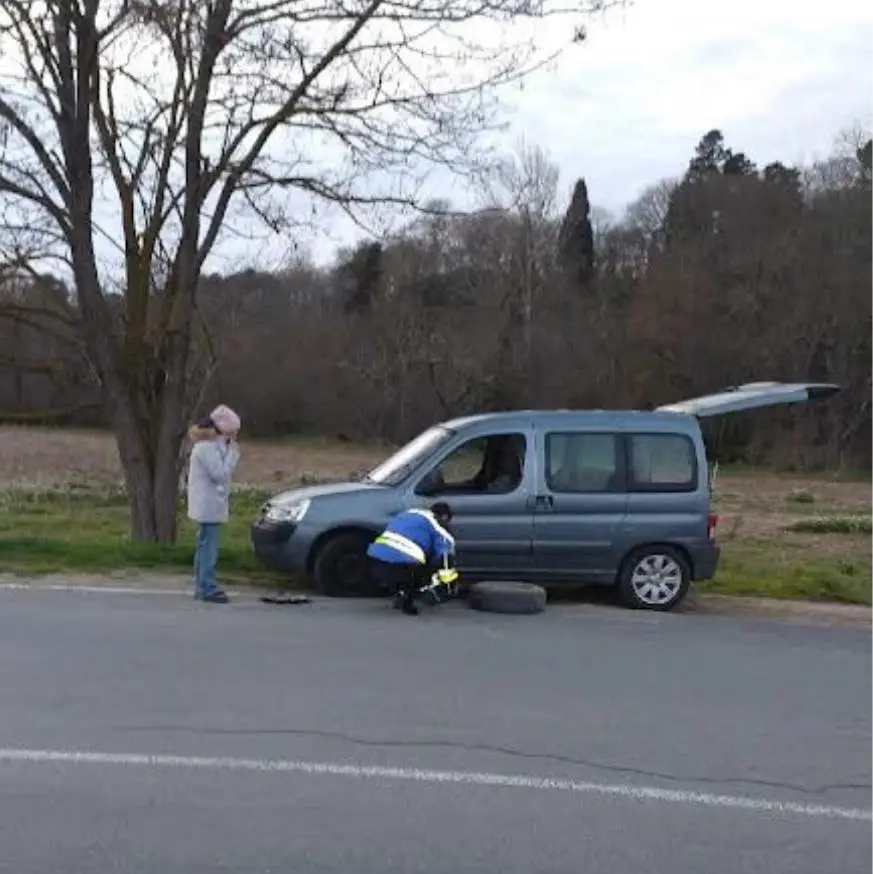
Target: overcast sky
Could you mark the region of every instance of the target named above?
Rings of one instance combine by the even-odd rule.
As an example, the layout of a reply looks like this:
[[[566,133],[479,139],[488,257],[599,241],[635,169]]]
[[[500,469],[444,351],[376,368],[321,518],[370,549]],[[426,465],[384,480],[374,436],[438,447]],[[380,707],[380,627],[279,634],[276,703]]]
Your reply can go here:
[[[591,24],[588,44],[566,54],[555,74],[540,76],[524,96],[514,123],[519,131],[536,132],[537,139],[553,153],[565,177],[587,176],[592,200],[612,210],[621,210],[647,183],[684,171],[695,143],[708,129],[720,127],[731,147],[745,151],[760,165],[772,160],[804,162],[829,151],[838,128],[870,118],[873,5],[862,0],[799,3],[794,0],[738,0],[722,6],[694,0],[641,0],[628,9]]]
[[[737,0],[724,6],[694,0],[638,0],[633,5],[590,20],[587,42],[567,49],[554,70],[535,75],[522,91],[509,94],[511,128],[504,137],[509,151],[520,135],[546,148],[560,167],[563,194],[578,176],[586,177],[593,202],[617,214],[647,185],[664,177],[682,174],[697,141],[709,128],[721,128],[730,147],[744,151],[760,165],[776,159],[800,164],[828,154],[838,131],[856,122],[871,123],[871,49],[873,45],[873,5],[866,0],[839,0],[805,5],[794,0]],[[340,221],[329,235],[310,241],[319,261],[329,257],[337,241],[356,233]],[[434,179],[434,192],[449,193],[457,205],[464,205],[465,187]],[[286,244],[269,243],[257,257],[279,258]],[[566,41],[566,23],[560,37]]]
[[[663,178],[681,175],[702,135],[712,128],[722,129],[729,147],[743,151],[761,167],[769,162],[806,163],[829,154],[839,131],[855,124],[870,127],[873,90],[873,4],[868,0],[805,0],[736,0],[724,6],[697,0],[637,0],[588,20],[588,39],[571,46],[567,19],[541,24],[537,46],[565,49],[558,63],[505,94],[507,130],[501,137],[500,148],[511,154],[520,137],[547,150],[560,169],[560,199],[565,200],[576,178],[585,176],[592,202],[617,216],[645,187]],[[208,271],[230,272],[252,267],[271,270],[288,262],[293,240],[320,264],[331,260],[338,245],[352,243],[362,235],[349,221],[322,215],[317,229],[302,234],[246,240],[227,233],[205,265]],[[106,262],[118,262],[117,200],[104,198],[98,206],[98,248]],[[429,181],[429,195],[449,198],[458,209],[477,206],[469,181],[436,174]],[[309,217],[311,205],[301,196],[294,201],[301,218]]]

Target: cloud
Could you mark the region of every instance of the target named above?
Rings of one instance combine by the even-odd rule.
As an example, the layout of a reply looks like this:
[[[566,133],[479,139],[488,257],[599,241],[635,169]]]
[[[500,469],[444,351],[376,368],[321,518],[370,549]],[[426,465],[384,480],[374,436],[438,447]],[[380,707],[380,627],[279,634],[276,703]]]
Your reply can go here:
[[[789,0],[741,0],[720,8],[690,0],[643,0],[632,7],[612,12],[591,23],[587,43],[566,52],[556,70],[536,75],[516,100],[513,133],[528,132],[549,149],[560,166],[565,187],[577,176],[586,176],[593,200],[615,211],[634,198],[644,185],[683,172],[697,139],[710,128],[722,129],[729,144],[762,164],[772,160],[805,161],[826,152],[839,128],[870,117],[871,78],[870,55],[873,13],[867,3],[843,0],[805,8]]]
[[[827,155],[839,130],[859,121],[869,124],[871,116],[873,9],[863,0],[837,0],[807,8],[790,0],[738,0],[724,8],[691,0],[639,0],[635,4],[614,9],[589,21],[588,38],[582,45],[569,45],[566,20],[539,27],[541,45],[565,51],[552,69],[536,73],[520,87],[504,94],[511,125],[497,142],[509,152],[520,136],[547,149],[560,168],[563,193],[567,196],[576,178],[585,176],[593,202],[618,215],[648,184],[683,174],[697,141],[711,128],[720,128],[731,148],[744,151],[761,166],[776,160],[798,164]],[[430,187],[460,206],[471,205],[477,193],[465,184],[436,173]],[[329,258],[330,248],[318,243],[316,250],[322,258]]]
[[[563,51],[558,62],[504,93],[509,128],[492,141],[509,153],[520,136],[546,149],[560,167],[562,192],[567,196],[576,178],[585,176],[593,202],[619,214],[648,184],[683,173],[697,140],[708,130],[719,127],[732,148],[744,151],[761,166],[773,160],[802,163],[827,154],[838,131],[856,121],[869,122],[871,114],[871,36],[873,12],[868,0],[835,0],[805,7],[794,0],[737,0],[721,8],[695,0],[635,0],[588,20],[588,40],[572,45],[567,19],[546,20],[535,27],[538,46]],[[325,262],[338,244],[353,242],[362,233],[337,210],[318,207],[316,228],[252,240],[230,231],[207,264],[207,270],[232,270],[246,264],[275,265],[298,244]],[[470,182],[434,172],[426,185],[426,196],[449,198],[457,207],[473,207],[479,193]],[[110,236],[117,226],[117,210],[106,200],[98,210]],[[303,194],[288,197],[302,220],[312,216],[312,202]],[[305,158],[336,163],[342,159],[321,145]],[[103,258],[118,259],[118,252],[105,240],[100,245]]]

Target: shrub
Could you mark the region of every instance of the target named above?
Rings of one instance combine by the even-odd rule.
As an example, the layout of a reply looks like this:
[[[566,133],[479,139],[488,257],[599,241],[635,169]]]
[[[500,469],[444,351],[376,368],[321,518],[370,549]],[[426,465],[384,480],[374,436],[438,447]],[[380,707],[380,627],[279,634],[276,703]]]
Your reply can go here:
[[[816,503],[816,497],[810,490],[802,488],[792,490],[787,496],[785,501],[788,503],[795,504],[810,505]]]
[[[873,533],[873,521],[870,516],[854,515],[856,516],[836,516],[818,517],[799,520],[786,527],[788,531],[799,533],[830,534],[866,534]]]

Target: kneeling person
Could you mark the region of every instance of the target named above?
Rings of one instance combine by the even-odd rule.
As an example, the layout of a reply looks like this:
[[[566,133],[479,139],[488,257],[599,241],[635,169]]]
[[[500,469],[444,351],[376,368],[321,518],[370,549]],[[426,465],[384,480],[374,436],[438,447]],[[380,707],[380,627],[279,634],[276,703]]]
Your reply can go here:
[[[437,502],[429,509],[411,509],[395,516],[384,531],[368,548],[368,555],[375,565],[375,575],[388,585],[389,589],[395,593],[395,605],[401,607],[404,613],[414,616],[418,611],[414,603],[415,593],[428,584],[433,573],[440,567],[446,567],[450,556],[454,553],[455,540],[447,529],[452,517],[451,509],[445,502]]]

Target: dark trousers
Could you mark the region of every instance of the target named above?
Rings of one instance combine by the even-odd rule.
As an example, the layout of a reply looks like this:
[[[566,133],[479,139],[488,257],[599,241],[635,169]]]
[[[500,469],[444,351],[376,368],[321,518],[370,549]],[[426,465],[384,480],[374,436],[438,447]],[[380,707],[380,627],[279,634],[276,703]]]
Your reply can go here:
[[[394,597],[397,606],[408,612],[415,612],[414,598],[417,592],[428,583],[433,572],[433,568],[429,565],[415,564],[394,564],[373,559],[373,576],[382,582]]]

